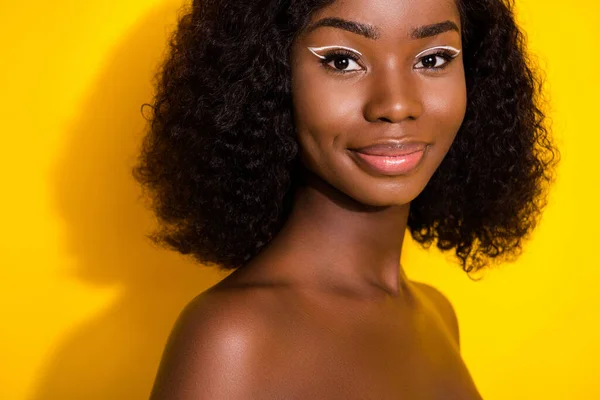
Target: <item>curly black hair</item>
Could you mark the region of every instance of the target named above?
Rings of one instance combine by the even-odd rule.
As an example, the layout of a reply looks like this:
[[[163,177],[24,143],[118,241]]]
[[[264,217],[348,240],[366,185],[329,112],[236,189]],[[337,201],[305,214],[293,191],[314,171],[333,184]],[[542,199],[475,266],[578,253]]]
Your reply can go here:
[[[295,138],[291,96],[289,53],[294,38],[305,27],[314,11],[331,4],[333,0],[195,0],[180,14],[177,28],[171,36],[167,55],[156,76],[156,91],[147,131],[133,176],[150,194],[153,209],[161,223],[160,229],[148,235],[156,243],[192,256],[201,263],[215,265],[224,270],[242,267],[252,258],[279,232],[291,210],[294,191],[297,187],[298,144]],[[411,202],[408,225],[412,238],[427,248],[437,239],[437,247],[444,251],[454,249],[464,271],[468,273],[480,270],[492,260],[521,254],[523,241],[535,227],[546,204],[546,189],[554,179],[554,169],[560,154],[551,141],[544,111],[543,82],[526,51],[526,38],[515,22],[512,0],[457,0],[463,28],[462,34],[467,92],[467,108],[465,118],[448,153],[423,191]]]

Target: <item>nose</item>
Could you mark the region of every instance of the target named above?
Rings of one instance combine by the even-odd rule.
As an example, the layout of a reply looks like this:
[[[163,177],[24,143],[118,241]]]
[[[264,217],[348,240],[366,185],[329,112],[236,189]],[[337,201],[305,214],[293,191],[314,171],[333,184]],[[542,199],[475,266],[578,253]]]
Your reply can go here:
[[[376,74],[372,74],[371,79],[368,97],[364,107],[364,118],[370,122],[374,122],[381,121],[395,123],[408,119],[417,119],[423,113],[423,106],[415,76],[411,72],[403,73],[396,68],[388,68],[384,71],[380,71]]]

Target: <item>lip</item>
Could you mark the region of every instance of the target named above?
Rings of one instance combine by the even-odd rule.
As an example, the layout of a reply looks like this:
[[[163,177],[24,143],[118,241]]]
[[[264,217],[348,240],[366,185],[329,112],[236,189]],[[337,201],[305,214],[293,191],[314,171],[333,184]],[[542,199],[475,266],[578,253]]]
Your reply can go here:
[[[365,148],[351,150],[359,164],[372,172],[384,175],[391,176],[408,174],[418,168],[422,161],[430,145],[422,142],[406,142],[404,143],[386,143],[369,146]]]
[[[364,147],[355,149],[350,149],[358,153],[376,156],[382,156],[393,157],[409,155],[416,152],[425,150],[428,145],[427,143],[419,141],[410,141],[392,140],[388,139],[388,140]]]

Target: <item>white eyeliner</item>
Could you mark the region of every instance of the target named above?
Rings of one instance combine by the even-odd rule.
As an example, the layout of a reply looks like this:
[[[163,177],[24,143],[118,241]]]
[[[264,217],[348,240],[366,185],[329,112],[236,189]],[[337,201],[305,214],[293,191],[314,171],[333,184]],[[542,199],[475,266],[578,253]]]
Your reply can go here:
[[[326,57],[316,53],[318,51],[326,50],[332,48],[338,48],[348,50],[358,54],[358,55],[362,56],[362,54],[356,50],[353,49],[348,47],[340,46],[324,46],[322,47],[308,47],[309,50],[316,56],[322,59],[325,59]]]
[[[452,50],[456,53],[452,55],[453,58],[459,55],[461,51],[451,46],[438,46],[423,51],[416,55],[416,58],[419,58],[422,54],[433,50],[440,49]]]

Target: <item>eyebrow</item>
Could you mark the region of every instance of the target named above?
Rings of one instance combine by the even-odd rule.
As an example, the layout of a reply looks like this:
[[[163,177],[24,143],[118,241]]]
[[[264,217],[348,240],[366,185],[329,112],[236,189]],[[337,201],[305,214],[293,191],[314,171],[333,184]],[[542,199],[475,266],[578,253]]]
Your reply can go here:
[[[351,21],[336,17],[326,17],[312,24],[306,29],[306,33],[309,33],[320,27],[332,27],[342,29],[365,37],[369,39],[376,40],[381,36],[380,30],[372,25]],[[421,39],[438,35],[444,32],[453,31],[460,33],[458,26],[453,22],[449,20],[443,22],[417,27],[412,30],[408,36],[412,39]]]
[[[306,30],[307,34],[320,27],[332,27],[342,29],[365,37],[369,39],[376,40],[380,37],[380,31],[374,26],[353,21],[351,21],[336,17],[326,17],[310,25]]]
[[[460,33],[458,26],[453,22],[449,20],[443,22],[419,27],[416,28],[411,31],[410,36],[413,39],[421,39],[438,35],[445,32],[450,31],[455,31],[458,33]]]

